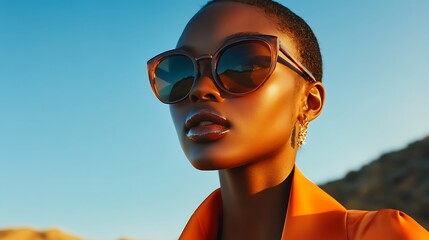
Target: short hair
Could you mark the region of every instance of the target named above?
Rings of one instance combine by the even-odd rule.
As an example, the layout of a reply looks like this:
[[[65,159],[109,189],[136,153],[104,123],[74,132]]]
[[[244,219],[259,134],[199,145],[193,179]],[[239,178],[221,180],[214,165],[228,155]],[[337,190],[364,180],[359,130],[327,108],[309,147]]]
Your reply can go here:
[[[322,67],[322,57],[317,39],[309,25],[300,17],[290,10],[290,9],[275,1],[269,0],[211,0],[200,9],[203,9],[212,4],[219,2],[236,2],[254,6],[264,11],[267,17],[271,18],[280,31],[289,35],[295,42],[300,56],[296,56],[302,63],[314,76],[318,81],[322,81],[323,70]]]

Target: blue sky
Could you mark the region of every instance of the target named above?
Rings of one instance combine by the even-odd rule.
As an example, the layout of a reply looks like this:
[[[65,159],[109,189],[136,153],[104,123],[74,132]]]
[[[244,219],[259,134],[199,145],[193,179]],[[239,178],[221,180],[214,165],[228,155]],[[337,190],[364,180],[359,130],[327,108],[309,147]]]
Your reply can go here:
[[[206,1],[183,1],[179,4],[164,0],[150,1],[18,0],[0,0],[0,165],[0,228],[26,226],[43,229],[57,227],[89,239],[115,239],[125,235],[139,239],[175,239],[198,204],[218,185],[216,172],[203,172],[193,169],[182,153],[169,114],[168,107],[158,102],[151,92],[146,73],[146,61],[155,54],[173,48],[186,22]],[[348,170],[356,169],[385,152],[404,147],[408,143],[429,134],[428,79],[429,33],[429,2],[423,0],[335,1],[281,1],[305,19],[313,29],[319,39],[324,59],[324,83],[327,90],[326,104],[322,115],[310,125],[307,143],[298,155],[298,165],[311,180],[320,183],[343,176]]]

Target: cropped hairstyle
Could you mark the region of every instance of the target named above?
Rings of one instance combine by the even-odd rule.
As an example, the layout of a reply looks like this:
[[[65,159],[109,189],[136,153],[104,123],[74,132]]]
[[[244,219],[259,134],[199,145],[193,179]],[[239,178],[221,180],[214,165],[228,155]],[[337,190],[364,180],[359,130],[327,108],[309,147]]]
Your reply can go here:
[[[304,20],[289,9],[275,1],[269,0],[211,0],[201,8],[203,9],[212,4],[219,2],[236,2],[254,6],[262,10],[268,18],[272,19],[279,31],[284,33],[291,37],[294,41],[300,56],[296,56],[302,63],[314,76],[316,80],[321,81],[323,73],[322,66],[322,57],[317,39],[309,26]]]

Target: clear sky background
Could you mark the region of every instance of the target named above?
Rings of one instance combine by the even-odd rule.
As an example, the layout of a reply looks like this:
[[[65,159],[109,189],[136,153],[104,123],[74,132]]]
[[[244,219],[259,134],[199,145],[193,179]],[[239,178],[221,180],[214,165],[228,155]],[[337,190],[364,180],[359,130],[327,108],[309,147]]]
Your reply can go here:
[[[203,172],[193,169],[181,151],[169,113],[168,106],[160,104],[151,92],[147,77],[146,60],[158,53],[173,48],[185,24],[206,1],[74,0],[0,0],[0,228],[27,226],[42,229],[57,227],[88,239],[116,239],[125,235],[139,239],[176,239],[195,208],[218,184],[216,172]],[[429,0],[364,0],[360,1],[308,0],[304,1],[281,1],[305,19],[313,29],[319,39],[324,59],[324,81],[327,91],[326,105],[322,115],[310,125],[307,143],[299,153],[298,165],[311,180],[321,183],[344,176],[347,171],[358,168],[385,152],[401,148],[429,134],[428,78],[429,60]]]

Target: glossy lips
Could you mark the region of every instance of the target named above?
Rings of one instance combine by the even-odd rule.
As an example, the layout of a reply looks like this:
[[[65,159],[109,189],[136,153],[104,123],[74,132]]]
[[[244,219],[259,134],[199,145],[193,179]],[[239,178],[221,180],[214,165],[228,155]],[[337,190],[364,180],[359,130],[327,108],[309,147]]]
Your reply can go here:
[[[187,118],[185,124],[186,136],[191,140],[195,142],[202,143],[210,142],[217,140],[221,138],[228,132],[230,128],[230,124],[228,120],[217,112],[211,109],[204,109],[199,111],[191,112]]]

